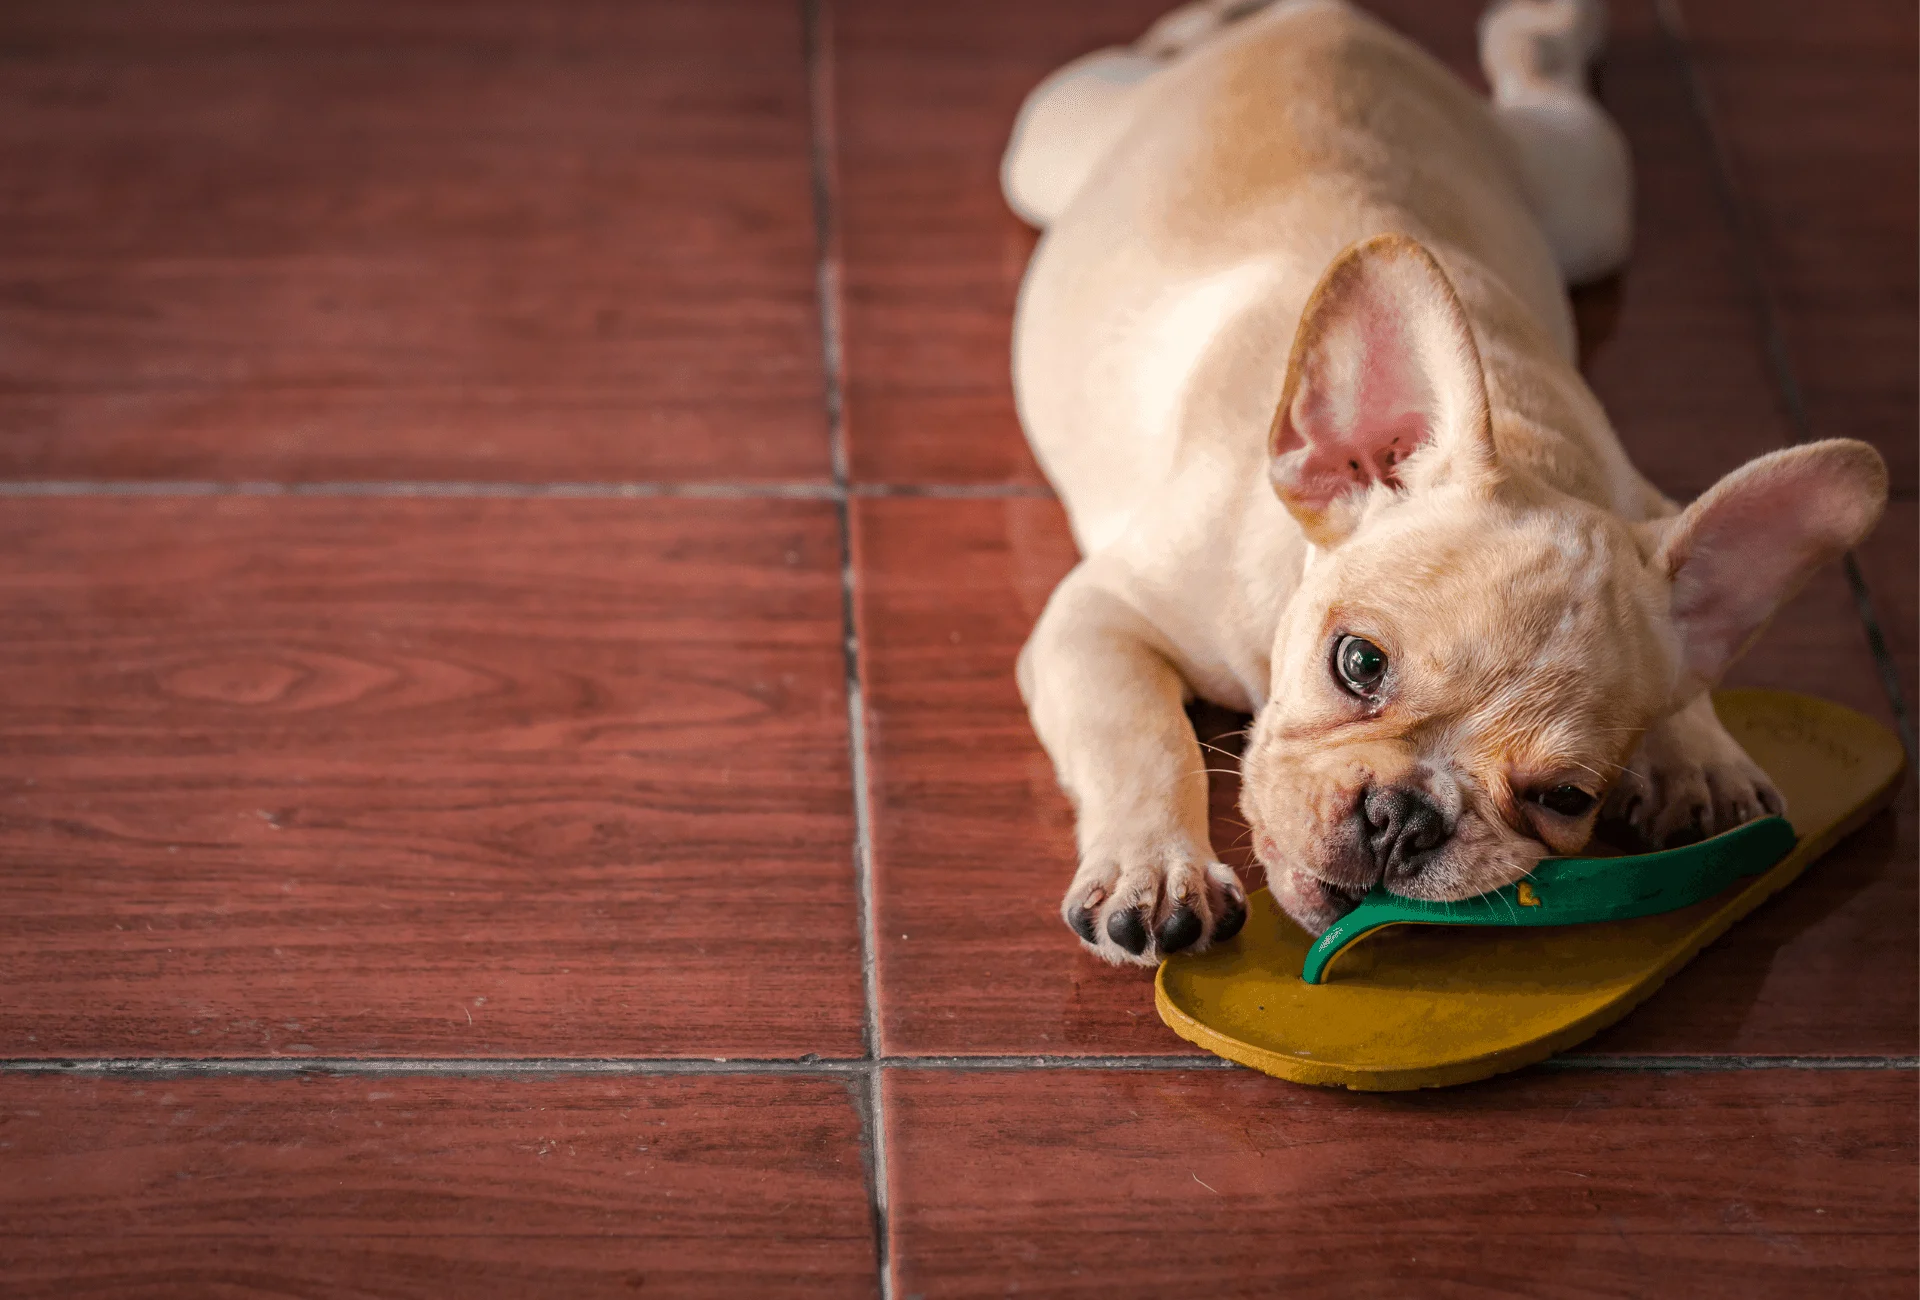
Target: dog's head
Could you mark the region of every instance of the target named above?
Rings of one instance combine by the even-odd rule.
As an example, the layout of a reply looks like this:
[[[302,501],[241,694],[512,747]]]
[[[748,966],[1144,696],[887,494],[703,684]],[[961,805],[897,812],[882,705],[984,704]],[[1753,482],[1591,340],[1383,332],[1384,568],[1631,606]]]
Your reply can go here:
[[[1443,901],[1472,896],[1521,878],[1546,854],[1576,852],[1587,842],[1607,789],[1649,726],[1713,683],[1810,573],[1867,534],[1885,502],[1885,468],[1865,444],[1835,440],[1774,453],[1736,471],[1676,517],[1637,525],[1555,490],[1498,451],[1482,364],[1460,302],[1433,257],[1406,237],[1386,236],[1350,248],[1329,269],[1304,311],[1272,433],[1274,488],[1313,544],[1302,583],[1282,617],[1273,651],[1271,692],[1246,750],[1243,804],[1277,899],[1309,930],[1321,931],[1378,882],[1405,896]],[[1519,430],[1500,444],[1551,443]]]

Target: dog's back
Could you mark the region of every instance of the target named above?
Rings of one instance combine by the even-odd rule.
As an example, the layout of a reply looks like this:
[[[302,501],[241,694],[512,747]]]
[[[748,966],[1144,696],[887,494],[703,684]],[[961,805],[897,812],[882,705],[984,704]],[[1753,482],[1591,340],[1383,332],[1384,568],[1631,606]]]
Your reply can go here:
[[[1014,371],[1021,416],[1037,455],[1068,506],[1082,549],[1093,552],[1126,530],[1142,505],[1161,498],[1199,456],[1224,489],[1258,477],[1290,342],[1313,283],[1343,247],[1386,230],[1413,234],[1439,256],[1476,319],[1546,336],[1546,350],[1573,365],[1574,336],[1562,280],[1539,224],[1527,207],[1520,167],[1485,103],[1427,54],[1365,14],[1333,0],[1281,4],[1221,31],[1141,82],[1127,100],[1099,110],[1126,123],[1078,146],[1099,153],[1052,222],[1027,274],[1016,324]],[[1496,388],[1502,367],[1497,339],[1487,362]]]

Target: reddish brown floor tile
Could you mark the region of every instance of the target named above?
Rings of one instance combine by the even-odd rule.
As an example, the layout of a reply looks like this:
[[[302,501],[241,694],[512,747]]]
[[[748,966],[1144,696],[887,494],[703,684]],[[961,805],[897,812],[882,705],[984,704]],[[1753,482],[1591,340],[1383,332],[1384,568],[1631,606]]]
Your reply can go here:
[[[1074,860],[1071,813],[1027,724],[1011,673],[1014,659],[1053,584],[1074,559],[1059,508],[1046,500],[939,502],[889,500],[861,502],[856,520],[874,807],[875,893],[883,1046],[892,1053],[1183,1053],[1191,1050],[1157,1022],[1145,973],[1113,970],[1080,952],[1056,914]],[[1920,989],[1913,939],[1916,898],[1912,809],[1881,818],[1717,944],[1594,1050],[1635,1052],[1904,1053],[1914,1051]],[[1736,682],[1811,691],[1886,717],[1885,700],[1844,582],[1831,570],[1820,575],[1736,670]],[[1231,778],[1214,778],[1215,843],[1238,868],[1249,867]],[[1241,725],[1210,716],[1213,733]]]
[[[891,1223],[898,1295],[1208,1295],[1635,1297],[1906,1296],[1914,1291],[1915,1087],[1909,1071],[1712,1073],[1538,1072],[1442,1093],[1367,1095],[1299,1087],[1246,1072],[893,1073],[887,1080]]]
[[[1075,863],[1071,815],[1044,753],[1032,736],[1013,678],[1014,659],[1053,586],[1074,562],[1061,511],[1051,500],[1016,499],[959,502],[861,501],[855,518],[872,805],[882,1047],[888,1053],[1094,1052],[1188,1052],[1153,1013],[1150,979],[1138,970],[1117,971],[1081,954],[1056,912]]]
[[[1911,717],[1920,703],[1920,599],[1920,509],[1911,497],[1891,502],[1877,531],[1856,553],[1888,649],[1898,669],[1903,697]]]
[[[0,475],[244,479],[771,479],[827,476],[800,8],[783,0],[670,0],[638,7],[596,0],[555,9],[498,0],[446,8],[401,0],[261,5],[200,0],[155,8],[103,3],[11,4],[0,19],[0,173],[9,177],[0,232]]]
[[[1850,587],[1837,562],[1821,571],[1775,617],[1757,643],[1729,672],[1726,684],[1803,691],[1835,700],[1893,726],[1890,704]]]
[[[1684,0],[1679,4],[1757,241],[1761,271],[1779,304],[1787,348],[1815,436],[1855,436],[1875,442],[1889,459],[1897,484],[1911,491],[1916,486],[1916,312],[1917,156],[1920,140],[1913,107],[1917,88],[1915,6],[1892,0],[1842,0],[1813,12],[1792,0]]]
[[[1003,206],[997,167],[1015,112],[1027,92],[1055,67],[1095,47],[1129,41],[1168,7],[1164,0],[1073,0],[1045,5],[1005,0],[962,6],[843,0],[833,6],[836,147],[843,274],[847,425],[855,478],[866,481],[1041,481],[1016,424],[1009,384],[1009,328],[1015,293],[1035,236]]]
[[[1163,6],[993,4],[963,10],[855,1],[835,9],[839,178],[843,234],[848,424],[856,478],[895,481],[1038,481],[1014,416],[1008,378],[1009,316],[1033,238],[1000,202],[996,166],[1022,96],[1059,63],[1104,44],[1132,40]],[[1581,296],[1590,376],[1645,471],[1667,491],[1690,497],[1740,461],[1785,439],[1722,208],[1714,192],[1706,142],[1692,116],[1684,80],[1645,3],[1616,6],[1614,43],[1604,71],[1606,99],[1633,141],[1639,173],[1639,240],[1633,264],[1621,281]],[[1372,7],[1475,80],[1473,33],[1480,0],[1434,5],[1402,1]]]
[[[1685,84],[1647,3],[1612,5],[1613,33],[1603,70],[1605,101],[1629,136],[1636,169],[1636,238],[1632,259],[1616,285],[1598,286],[1579,295],[1585,371],[1637,466],[1661,489],[1681,500],[1690,499],[1745,461],[1789,441],[1790,428],[1763,360],[1759,330],[1724,211],[1713,186],[1709,146],[1690,105]]]
[[[860,1052],[862,1008],[853,886],[835,518],[825,503],[212,498],[13,500],[0,515],[0,669],[10,699],[0,726],[0,1055],[345,1054],[785,1056]]]
[[[0,1082],[0,1257],[9,1296],[141,1295],[618,1296],[865,1296],[877,1290],[857,1117],[841,1081],[768,1079],[60,1078],[13,1076]]]

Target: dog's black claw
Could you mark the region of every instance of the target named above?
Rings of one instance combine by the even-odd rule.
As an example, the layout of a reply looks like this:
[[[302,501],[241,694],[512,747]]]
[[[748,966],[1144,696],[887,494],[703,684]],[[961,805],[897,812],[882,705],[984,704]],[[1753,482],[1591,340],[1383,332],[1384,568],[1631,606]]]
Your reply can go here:
[[[1238,898],[1228,898],[1226,909],[1216,923],[1213,934],[1213,939],[1215,943],[1228,941],[1239,933],[1248,917],[1245,901]]]
[[[1178,905],[1161,924],[1156,935],[1159,950],[1163,953],[1175,952],[1189,947],[1201,937],[1203,927],[1200,917],[1187,905],[1183,903]]]
[[[1068,909],[1067,920],[1071,928],[1088,943],[1096,943],[1095,919],[1093,912],[1079,904],[1075,904]]]
[[[1131,908],[1116,911],[1110,917],[1107,924],[1107,933],[1114,942],[1131,954],[1138,955],[1144,951],[1147,944],[1148,935],[1140,909]]]

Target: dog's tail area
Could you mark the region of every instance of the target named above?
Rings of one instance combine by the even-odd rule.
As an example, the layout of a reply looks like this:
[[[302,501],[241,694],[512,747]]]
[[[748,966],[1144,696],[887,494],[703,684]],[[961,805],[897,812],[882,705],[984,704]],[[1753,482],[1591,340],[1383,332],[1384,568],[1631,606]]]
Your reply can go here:
[[[1498,0],[1485,12],[1479,28],[1481,60],[1492,90],[1494,116],[1513,145],[1533,208],[1568,284],[1588,283],[1617,271],[1629,253],[1632,236],[1632,173],[1627,139],[1590,94],[1587,70],[1604,46],[1608,18],[1603,0]]]
[[[1044,229],[1078,192],[1094,166],[1132,120],[1136,88],[1157,71],[1241,19],[1266,7],[1272,0],[1194,0],[1167,13],[1130,47],[1111,47],[1088,54],[1055,71],[1028,95],[1018,114],[1001,166],[1002,193],[1011,208],[1027,223]]]
[[[1078,193],[1095,164],[1131,122],[1134,89],[1161,66],[1159,59],[1127,49],[1110,48],[1082,57],[1056,71],[1030,93],[1020,109],[1001,164],[1001,186],[1006,202],[1021,219],[1036,227],[1045,229]]]
[[[1587,95],[1587,67],[1604,49],[1607,27],[1605,0],[1498,0],[1483,15],[1479,28],[1480,59],[1497,103],[1512,103],[1547,95]]]

